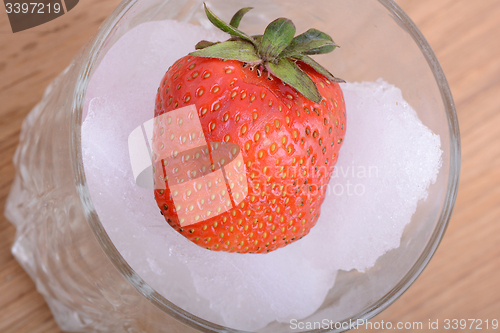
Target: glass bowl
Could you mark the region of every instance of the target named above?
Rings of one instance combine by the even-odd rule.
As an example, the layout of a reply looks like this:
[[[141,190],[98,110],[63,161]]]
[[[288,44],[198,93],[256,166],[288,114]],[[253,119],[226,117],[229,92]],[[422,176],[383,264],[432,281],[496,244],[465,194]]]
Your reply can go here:
[[[60,327],[69,331],[184,332],[239,332],[197,317],[183,310],[155,291],[131,267],[117,250],[101,224],[88,189],[82,159],[81,136],[82,113],[87,85],[93,73],[111,46],[128,31],[143,22],[170,19],[201,25],[208,28],[201,1],[125,0],[104,23],[95,37],[61,76],[48,87],[43,99],[26,119],[15,161],[18,171],[7,204],[6,215],[18,229],[13,251],[16,258],[35,281],[38,289],[45,297]],[[319,61],[338,76],[353,81],[374,81],[380,77],[401,89],[405,99],[416,111],[422,122],[441,138],[443,163],[435,183],[430,187],[427,201],[420,201],[410,224],[406,226],[400,246],[380,257],[373,268],[362,274],[355,271],[341,271],[321,307],[302,322],[321,322],[325,319],[338,323],[328,328],[335,332],[346,331],[351,323],[372,318],[385,309],[407,290],[423,270],[435,252],[445,232],[456,198],[460,166],[460,141],[457,119],[451,94],[444,74],[428,43],[408,16],[392,0],[328,0],[309,2],[305,7],[303,1],[277,0],[232,1],[212,0],[207,5],[221,17],[228,18],[240,8],[248,6],[259,8],[259,14],[246,21],[245,30],[251,34],[261,33],[268,22],[280,15],[292,19],[300,32],[312,26],[320,26],[323,31],[342,40],[342,51],[320,56]],[[293,330],[289,324],[274,322],[258,332],[288,332]],[[324,332],[325,328],[307,332]]]

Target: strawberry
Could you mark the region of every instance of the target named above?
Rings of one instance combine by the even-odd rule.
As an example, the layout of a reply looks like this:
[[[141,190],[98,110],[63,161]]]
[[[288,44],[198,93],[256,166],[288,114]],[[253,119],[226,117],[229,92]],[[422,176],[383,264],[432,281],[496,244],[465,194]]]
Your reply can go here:
[[[156,99],[153,147],[154,155],[155,199],[167,222],[177,231],[196,244],[211,250],[245,253],[259,253],[270,252],[304,237],[316,223],[325,194],[346,130],[345,102],[337,79],[308,55],[331,52],[336,46],[328,35],[315,29],[311,29],[295,37],[295,27],[289,19],[280,18],[269,24],[263,35],[249,36],[238,29],[239,21],[250,8],[245,8],[236,13],[228,26],[205,6],[206,15],[214,25],[233,36],[228,41],[220,43],[199,42],[196,51],[176,61],[166,73],[161,82]]]

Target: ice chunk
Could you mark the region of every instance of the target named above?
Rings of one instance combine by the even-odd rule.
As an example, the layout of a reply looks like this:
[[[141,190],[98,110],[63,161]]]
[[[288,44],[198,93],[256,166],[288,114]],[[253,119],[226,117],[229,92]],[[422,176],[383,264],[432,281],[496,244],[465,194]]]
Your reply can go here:
[[[174,61],[190,52],[198,40],[225,40],[226,36],[184,23],[164,21],[144,23],[131,30],[112,46],[91,78],[85,100],[85,120],[82,126],[82,151],[89,191],[101,222],[118,250],[136,272],[155,290],[180,307],[206,320],[238,329],[255,330],[271,322],[303,318],[313,313],[322,303],[329,289],[333,286],[338,269],[363,271],[371,267],[379,256],[398,245],[404,226],[409,222],[419,200],[425,198],[428,185],[435,180],[440,164],[440,139],[420,122],[415,113],[404,101],[398,89],[384,82],[344,84],[343,88],[347,105],[347,133],[334,176],[329,186],[329,193],[322,207],[323,212],[316,226],[307,237],[282,249],[266,254],[234,254],[208,251],[193,244],[171,228],[159,213],[152,191],[136,185],[128,153],[128,135],[137,127],[152,118],[156,89],[164,73]]]
[[[316,238],[317,250],[321,253],[332,253],[330,264],[342,270],[356,269],[361,272],[373,266],[377,258],[389,250],[398,247],[404,227],[409,223],[419,200],[426,198],[428,185],[435,182],[441,163],[440,137],[434,134],[419,120],[415,111],[405,102],[399,89],[381,80],[375,82],[341,84],[347,108],[347,130],[344,143],[323,205],[321,219],[308,237]]]

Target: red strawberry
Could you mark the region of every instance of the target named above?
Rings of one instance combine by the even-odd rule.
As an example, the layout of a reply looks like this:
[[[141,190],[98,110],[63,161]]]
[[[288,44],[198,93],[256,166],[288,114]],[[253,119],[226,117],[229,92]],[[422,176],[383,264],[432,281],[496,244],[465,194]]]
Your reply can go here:
[[[240,19],[249,8],[241,9],[233,18],[230,26],[224,23],[205,7],[208,18],[218,27],[234,36],[229,41],[222,43],[200,42],[196,47],[200,50],[180,59],[167,71],[158,90],[155,109],[156,124],[154,138],[155,198],[162,213],[169,224],[194,243],[212,250],[246,253],[269,252],[304,237],[315,224],[320,214],[320,207],[345,134],[345,104],[338,80],[307,55],[331,52],[336,47],[329,36],[313,28],[294,38],[295,28],[288,19],[277,19],[268,26],[263,36],[249,36],[237,29]],[[187,120],[194,124],[186,127]]]

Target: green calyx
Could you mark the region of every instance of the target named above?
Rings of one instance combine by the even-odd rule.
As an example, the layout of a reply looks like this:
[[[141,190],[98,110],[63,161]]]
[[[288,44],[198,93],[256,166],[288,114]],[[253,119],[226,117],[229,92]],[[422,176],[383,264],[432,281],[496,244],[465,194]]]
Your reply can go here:
[[[267,72],[268,78],[275,76],[294,88],[308,99],[316,103],[320,103],[322,98],[316,86],[310,77],[299,68],[296,61],[302,61],[333,82],[344,82],[343,80],[336,78],[327,70],[311,58],[309,55],[330,53],[337,47],[330,36],[316,29],[310,29],[299,35],[295,36],[296,28],[291,20],[284,18],[278,18],[267,26],[263,35],[250,36],[238,29],[242,17],[253,8],[249,7],[240,9],[233,17],[228,25],[219,18],[205,5],[205,11],[208,18],[216,27],[232,36],[228,41],[217,43],[202,41],[196,45],[196,51],[189,54],[193,56],[206,57],[241,61],[257,68],[257,76]]]

